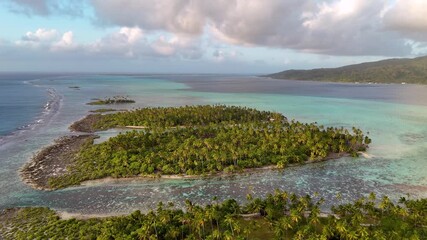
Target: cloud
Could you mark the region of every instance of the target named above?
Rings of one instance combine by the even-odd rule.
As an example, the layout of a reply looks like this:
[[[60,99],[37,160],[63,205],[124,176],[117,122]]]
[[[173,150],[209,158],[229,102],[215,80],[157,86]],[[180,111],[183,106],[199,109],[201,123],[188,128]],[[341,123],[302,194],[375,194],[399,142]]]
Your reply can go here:
[[[30,31],[21,37],[21,40],[16,41],[15,44],[18,46],[23,47],[38,48],[47,47],[53,43],[58,37],[58,31],[54,29],[48,29],[40,28],[33,32]]]
[[[243,53],[240,52],[235,50],[221,49],[215,49],[212,54],[213,60],[216,62],[221,62],[231,60],[236,60],[241,56],[243,56]]]
[[[274,48],[291,49],[306,53],[340,56],[404,56],[412,54],[415,46],[427,41],[427,14],[424,13],[427,6],[426,0],[317,0],[218,0],[214,1],[180,0],[82,0],[73,1],[52,0],[7,0],[13,3],[32,10],[34,14],[49,14],[60,12],[75,12],[78,6],[90,4],[98,24],[129,29],[137,28],[145,33],[142,39],[138,32],[131,33],[135,42],[122,42],[119,38],[128,37],[124,32],[100,41],[98,48],[102,48],[102,41],[116,41],[112,51],[124,50],[128,56],[137,56],[141,53],[163,56],[177,56],[192,58],[200,56],[199,41],[205,36],[229,44],[244,46],[260,46]],[[163,34],[163,36],[152,41],[148,36]]]
[[[58,30],[40,28],[33,32],[27,32],[17,41],[6,46],[11,50],[15,48],[25,49],[35,51],[43,52],[46,54],[57,54],[60,52],[67,52],[76,55],[81,55],[82,58],[92,57],[93,58],[109,56],[109,57],[128,58],[138,59],[139,58],[161,58],[184,59],[198,59],[203,56],[203,52],[200,39],[166,33],[158,36],[146,36],[143,30],[137,27],[122,27],[116,31],[108,34],[97,40],[91,43],[79,44],[74,41],[74,34],[71,30],[61,34]]]
[[[29,31],[22,37],[22,41],[35,42],[39,42],[50,41],[54,40],[57,36],[58,34],[57,30],[53,29],[48,29],[40,28],[33,32]]]
[[[87,45],[86,47],[87,51],[93,54],[110,55],[133,57],[136,55],[135,51],[145,46],[146,39],[144,38],[142,30],[139,28],[133,28],[123,27],[118,31],[107,35],[93,43]]]
[[[36,14],[45,15],[49,14],[49,11],[48,2],[44,0],[11,0],[10,3],[11,3],[10,7],[13,11],[26,13],[27,14],[32,14],[32,13]]]
[[[74,42],[74,35],[72,31],[67,31],[61,35],[58,30],[54,29],[48,29],[40,28],[33,32],[30,31],[21,37],[21,40],[16,41],[13,45],[7,45],[12,51],[15,46],[22,49],[30,49],[43,52],[54,52],[65,51],[76,50],[84,47],[81,45],[79,45]]]
[[[384,31],[382,25],[380,13],[384,7],[385,1],[381,0],[376,1],[364,0],[340,0],[327,3],[327,2],[320,4],[311,12],[306,12],[303,18],[303,24],[302,35],[297,42],[293,43],[296,49],[314,53],[334,55],[365,55],[394,56],[409,55],[412,50],[405,40],[399,37],[397,33]]]
[[[427,1],[423,0],[397,0],[396,3],[388,7],[384,11],[383,16],[385,27],[389,29],[400,33],[410,38],[423,41],[427,41]]]
[[[72,31],[68,31],[63,34],[61,39],[53,44],[51,48],[52,51],[67,51],[76,49],[78,46],[74,44],[74,35]]]
[[[97,16],[103,23],[124,26],[138,26],[143,29],[167,31],[176,34],[201,35],[206,31],[213,37],[226,43],[247,46],[264,46],[278,48],[293,49],[305,52],[330,55],[375,55],[386,56],[407,55],[411,53],[411,46],[407,45],[407,41],[394,32],[384,30],[381,13],[388,4],[387,0],[372,1],[368,0],[328,0],[322,1],[300,0],[269,0],[265,1],[251,0],[228,0],[206,1],[182,0],[92,0]]]
[[[88,2],[87,0],[69,0],[71,1],[63,0],[3,0],[7,5],[7,6],[12,12],[21,13],[28,15],[39,15],[46,16],[52,14],[63,14],[75,16],[83,16],[84,12],[83,10]]]
[[[200,40],[171,34],[166,34],[158,36],[146,36],[140,28],[136,27],[131,28],[123,27],[117,32],[111,33],[92,44],[87,45],[88,52],[103,54],[122,56],[132,58],[157,57],[164,57],[190,59],[199,59],[203,54]]]
[[[103,22],[123,26],[134,26],[136,25],[148,30],[164,30],[177,33],[196,34],[200,34],[202,33],[206,18],[199,8],[199,1],[185,0],[151,0],[145,1],[123,0],[91,0],[97,15]]]

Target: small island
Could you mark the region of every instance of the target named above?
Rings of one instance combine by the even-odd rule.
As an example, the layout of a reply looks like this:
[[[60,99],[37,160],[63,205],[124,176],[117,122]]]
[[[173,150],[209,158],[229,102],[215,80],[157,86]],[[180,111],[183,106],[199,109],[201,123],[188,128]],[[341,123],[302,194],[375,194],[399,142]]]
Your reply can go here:
[[[135,101],[124,96],[115,96],[111,98],[99,99],[93,99],[93,101],[86,104],[89,105],[107,105],[120,104],[124,104],[135,103]]]
[[[85,181],[106,178],[159,177],[163,176],[184,177],[204,176],[242,172],[263,168],[284,168],[291,165],[302,164],[338,158],[344,156],[357,156],[359,151],[365,151],[371,140],[358,129],[353,128],[351,134],[348,129],[319,126],[313,123],[308,124],[295,121],[289,121],[282,114],[241,107],[217,105],[187,106],[183,107],[147,108],[105,115],[93,114],[73,124],[70,129],[91,133],[112,128],[123,127],[142,128],[137,130],[128,131],[99,144],[93,144],[94,134],[84,135],[78,137],[84,139],[77,143],[60,141],[61,145],[73,144],[72,151],[65,150],[58,156],[54,151],[58,148],[56,144],[40,152],[22,171],[24,179],[41,189],[57,189],[79,184]],[[48,174],[47,182],[34,181],[34,173],[46,171],[50,162],[44,159],[54,154],[60,162],[62,157],[67,164],[66,171],[59,171],[56,175]],[[27,166],[37,166],[37,171]]]

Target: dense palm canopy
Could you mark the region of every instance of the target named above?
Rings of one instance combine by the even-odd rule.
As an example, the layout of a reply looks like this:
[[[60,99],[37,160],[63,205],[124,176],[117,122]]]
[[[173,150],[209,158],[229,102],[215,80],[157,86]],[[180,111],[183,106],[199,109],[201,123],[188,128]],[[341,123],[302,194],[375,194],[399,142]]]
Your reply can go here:
[[[271,165],[283,168],[290,164],[297,164],[313,161],[323,160],[328,157],[336,157],[348,153],[357,155],[357,151],[364,150],[369,141],[359,129],[353,129],[353,135],[346,129],[324,128],[315,124],[305,124],[293,121],[288,122],[285,117],[277,113],[261,112],[256,110],[236,107],[209,106],[193,107],[144,109],[128,113],[121,113],[106,115],[106,119],[116,119],[113,125],[125,125],[133,119],[137,125],[150,125],[155,127],[137,131],[127,132],[112,138],[100,144],[88,144],[82,147],[76,158],[76,162],[70,168],[68,174],[51,178],[49,182],[51,188],[59,188],[80,183],[85,180],[96,179],[106,177],[131,177],[135,176],[180,174],[191,175],[212,174],[222,172],[233,172]],[[170,128],[170,126],[186,126],[178,128]]]
[[[313,200],[310,196],[299,196],[281,191],[277,191],[263,199],[255,198],[243,206],[234,200],[227,200],[220,204],[214,202],[205,206],[198,206],[187,200],[185,211],[173,208],[173,203],[165,207],[161,202],[156,210],[143,214],[137,211],[127,216],[113,217],[101,219],[77,220],[61,220],[54,211],[44,208],[30,208],[5,211],[0,218],[0,233],[4,239],[132,239],[427,239],[427,199],[415,200],[402,199],[400,204],[392,203],[386,196],[382,199],[370,198],[362,198],[351,204],[337,206],[332,209],[334,214],[327,216],[320,212],[322,199]]]
[[[172,127],[195,126],[206,125],[220,123],[227,124],[242,123],[258,121],[267,121],[272,120],[281,121],[285,119],[282,114],[266,111],[260,111],[255,109],[243,107],[219,105],[198,105],[194,106],[170,107],[151,107],[105,115],[97,114],[90,115],[72,125],[71,129],[84,132],[93,132],[118,127],[134,126],[151,127]]]

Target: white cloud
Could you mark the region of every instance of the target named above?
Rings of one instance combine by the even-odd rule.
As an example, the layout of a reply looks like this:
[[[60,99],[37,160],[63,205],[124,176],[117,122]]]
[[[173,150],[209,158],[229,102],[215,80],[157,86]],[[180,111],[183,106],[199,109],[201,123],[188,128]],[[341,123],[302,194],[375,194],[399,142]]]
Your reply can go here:
[[[53,44],[51,48],[52,52],[53,51],[72,50],[78,47],[78,46],[74,44],[74,39],[73,41],[74,35],[72,31],[68,31],[63,34],[61,39]]]
[[[387,28],[401,33],[409,38],[412,38],[416,40],[427,41],[427,1],[423,0],[397,0],[396,3],[386,8],[383,13],[384,23]]]
[[[135,27],[132,28],[124,27],[119,29],[119,31],[109,34],[98,40],[94,43],[88,44],[86,47],[87,51],[93,54],[102,54],[122,56],[129,57],[137,57],[138,53],[144,51],[143,48],[145,48],[146,40],[144,37],[143,31],[139,28]]]
[[[215,49],[212,54],[213,60],[216,62],[221,62],[231,60],[236,60],[241,56],[243,56],[243,53],[240,52],[235,50],[221,49]]]
[[[50,41],[54,40],[57,36],[58,34],[57,30],[53,29],[48,29],[40,28],[33,32],[29,31],[22,37],[22,41],[42,42],[46,41]]]
[[[74,41],[74,33],[70,31],[60,34],[58,30],[54,29],[46,29],[40,28],[33,32],[28,32],[21,38],[22,39],[7,47],[11,48],[18,47],[24,49],[29,49],[36,50],[47,53],[52,52],[56,53],[61,52],[71,52],[88,56],[110,56],[130,58],[145,58],[166,57],[184,59],[197,59],[202,57],[203,53],[201,46],[202,41],[198,38],[189,37],[184,35],[178,35],[167,33],[160,35],[152,35],[148,37],[144,34],[143,30],[138,27],[122,27],[115,32],[108,34],[94,42],[85,44],[79,44]]]
[[[33,9],[34,13],[44,14],[55,12],[74,12],[78,5],[91,4],[98,22],[107,26],[121,27],[120,31],[105,37],[92,45],[92,52],[124,53],[127,57],[137,57],[142,55],[177,56],[188,58],[200,56],[200,39],[208,34],[208,38],[214,38],[224,43],[245,46],[261,46],[273,48],[293,49],[302,52],[328,55],[365,56],[405,56],[411,54],[415,45],[427,42],[427,0],[316,0],[218,0],[214,1],[184,0],[86,0],[71,1],[51,0],[7,0],[18,5]],[[165,36],[152,39],[160,33]],[[106,49],[109,44],[111,49]]]
[[[177,35],[166,36],[162,35],[154,41],[152,42],[151,46],[155,53],[167,57],[176,55],[188,59],[197,59],[202,57],[203,52],[201,48],[201,41],[198,39],[194,39],[187,36]]]
[[[88,47],[88,51],[103,54],[111,54],[120,55],[133,58],[148,57],[174,57],[191,59],[200,58],[202,55],[201,42],[197,39],[171,34],[165,34],[158,36],[145,36],[142,30],[137,27],[130,28],[126,27],[122,27],[116,32],[109,34]]]
[[[371,1],[367,0],[326,0],[322,1],[300,0],[228,0],[206,1],[184,0],[92,0],[98,18],[104,23],[122,26],[138,26],[143,29],[167,31],[174,34],[200,36],[207,30],[211,36],[226,43],[247,46],[262,46],[293,49],[307,52],[331,55],[407,55],[411,53],[411,47],[407,45],[405,39],[392,32],[384,31],[381,13],[390,1],[384,0]],[[162,52],[167,49],[162,47]]]
[[[120,29],[119,34],[123,36],[128,40],[126,41],[130,44],[133,44],[139,41],[143,36],[143,31],[139,28],[135,27],[133,28],[129,28],[125,27]]]
[[[173,32],[192,34],[200,34],[203,30],[205,18],[204,13],[198,9],[199,2],[190,0],[151,0],[145,1],[123,0],[92,0],[96,12],[103,22],[115,24],[122,26],[133,26],[137,25],[149,30],[165,30]]]
[[[61,35],[58,30],[54,29],[48,29],[40,28],[33,32],[29,31],[23,36],[22,36],[21,40],[16,41],[14,46],[22,48],[29,48],[34,50],[49,51],[63,51],[76,50],[80,45],[75,44],[73,38],[73,32],[71,31],[66,32]]]
[[[17,46],[24,47],[36,48],[45,47],[49,45],[58,38],[58,31],[54,29],[48,29],[40,28],[33,32],[30,31],[21,37],[21,40],[16,41],[15,43]]]

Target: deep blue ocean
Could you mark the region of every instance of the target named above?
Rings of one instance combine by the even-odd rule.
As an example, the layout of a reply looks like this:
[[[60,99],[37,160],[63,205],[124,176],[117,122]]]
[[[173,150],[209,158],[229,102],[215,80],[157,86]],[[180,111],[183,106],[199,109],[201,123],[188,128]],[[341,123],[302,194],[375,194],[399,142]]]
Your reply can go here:
[[[395,200],[406,194],[416,197],[427,197],[427,86],[392,84],[346,84],[277,80],[252,76],[190,75],[146,75],[118,74],[114,75],[50,74],[2,74],[0,76],[0,209],[18,206],[45,206],[75,214],[86,214],[105,215],[130,212],[137,209],[148,210],[160,202],[173,201],[179,208],[188,197],[196,203],[208,203],[216,195],[220,199],[233,198],[243,202],[248,193],[263,196],[277,189],[303,194],[318,192],[320,197],[327,199],[326,205],[335,203],[337,193],[341,193],[343,203],[374,192],[380,195],[388,195]],[[116,95],[124,95],[136,100],[135,104],[116,106],[129,109],[151,106],[174,106],[198,104],[221,104],[245,106],[281,112],[288,118],[306,122],[315,122],[327,126],[357,127],[369,133],[373,141],[366,155],[356,159],[347,158],[295,167],[281,171],[264,171],[246,175],[190,180],[168,179],[121,181],[107,181],[50,192],[34,190],[22,182],[19,176],[19,170],[35,153],[61,136],[73,134],[67,127],[100,106],[85,105],[93,98],[111,97]],[[104,139],[117,134],[120,129],[97,133]]]
[[[9,134],[18,129],[21,129],[29,127],[28,125],[33,123],[33,121],[37,121],[36,117],[42,113],[44,105],[47,101],[46,90],[35,86],[27,82],[36,76],[9,74],[0,74],[0,137]]]

